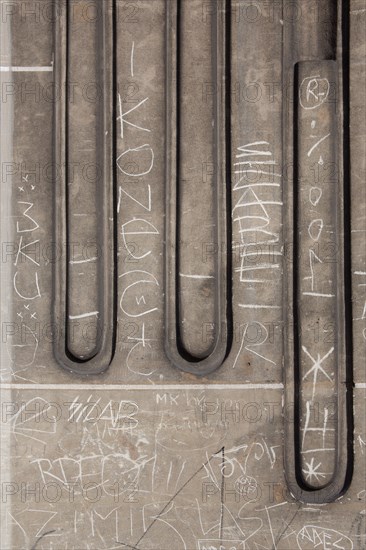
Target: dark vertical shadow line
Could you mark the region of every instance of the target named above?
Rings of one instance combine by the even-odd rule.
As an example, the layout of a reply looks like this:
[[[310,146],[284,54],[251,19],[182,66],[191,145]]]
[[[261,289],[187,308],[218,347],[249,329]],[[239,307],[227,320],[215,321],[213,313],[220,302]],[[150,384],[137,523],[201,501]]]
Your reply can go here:
[[[350,139],[350,0],[342,0],[342,45],[343,57],[342,61],[343,107],[343,175],[344,210],[344,276],[345,288],[344,292],[345,308],[346,382],[346,405],[348,430],[347,439],[347,452],[348,458],[346,484],[348,489],[352,479],[354,466],[354,451],[353,442],[354,426],[353,403],[353,390],[354,386],[353,363],[352,290],[352,262],[351,219],[351,162]]]
[[[117,68],[118,64],[118,21],[117,0],[113,0],[112,8],[113,10],[113,57],[112,76],[113,80],[112,87],[112,96],[113,100],[112,109],[113,113],[112,120],[112,148],[113,152],[112,157],[113,197],[113,286],[114,284],[113,293],[114,297],[113,304],[113,323],[112,346],[114,350],[116,349],[118,332],[117,320],[118,284],[118,223],[117,214],[118,194],[117,171],[116,167],[117,159],[117,106],[118,84]]]
[[[113,206],[111,215],[114,221],[114,184],[115,180],[114,169],[114,161],[110,157],[114,152],[114,106],[115,102],[114,89],[114,52],[115,48],[114,39],[114,0],[110,1],[110,6],[106,3],[105,13],[102,8],[98,13],[98,18],[101,17],[101,30],[98,29],[98,19],[96,26],[96,45],[95,68],[97,76],[98,70],[102,73],[101,87],[103,91],[101,105],[98,101],[97,124],[98,129],[98,121],[103,130],[98,132],[96,136],[96,145],[97,173],[101,172],[101,179],[96,178],[96,187],[95,191],[97,200],[96,211],[96,227],[95,236],[97,244],[97,308],[100,313],[96,320],[96,338],[95,351],[91,357],[95,357],[99,354],[107,328],[108,312],[105,316],[106,310],[105,297],[106,274],[103,268],[108,253],[104,248],[110,246],[108,236],[109,228],[109,218],[106,224],[103,210],[108,204],[108,197],[105,205],[104,186],[108,186],[109,182],[105,178],[106,163],[112,162],[110,177],[112,181],[111,199]],[[111,137],[111,147],[110,154],[106,161],[106,128]],[[111,340],[113,344],[115,328],[114,323],[114,304],[110,304],[113,309],[112,313]],[[114,282],[115,266],[109,266],[111,272],[112,287],[110,291],[114,294]],[[109,128],[106,124],[106,109],[110,109],[112,115]],[[107,108],[105,84],[110,78],[110,85],[108,89],[108,103]],[[114,242],[111,252],[112,262],[114,259]],[[101,227],[102,240],[99,236],[99,227]],[[111,50],[106,46],[110,40]],[[111,18],[111,26],[106,24]],[[109,41],[108,31],[112,35]],[[99,171],[99,162],[103,168]],[[111,68],[107,69],[110,64]]]
[[[177,345],[180,354],[188,359],[185,349],[181,344],[180,309],[180,279],[179,275],[180,271],[180,238],[181,230],[180,217],[179,213],[181,208],[180,177],[180,172],[181,150],[180,146],[181,126],[181,109],[180,111],[181,89],[181,40],[182,36],[181,29],[181,24],[182,20],[181,13],[181,0],[177,0],[176,25],[177,32],[176,41],[176,83],[176,137],[175,141],[176,145],[176,217],[175,222],[176,240],[175,263],[175,273],[174,275],[176,279],[175,292],[176,316],[176,323]]]
[[[214,183],[213,210],[215,233],[214,249],[216,253],[214,259],[215,281],[219,279],[220,258],[222,254],[222,248],[223,244],[218,237],[218,232],[221,222],[217,214],[219,207],[219,183],[222,177],[227,175],[223,173],[222,158],[222,154],[227,151],[221,149],[220,134],[222,127],[222,95],[226,93],[226,74],[224,74],[224,82],[218,77],[222,75],[219,64],[221,60],[218,55],[218,41],[220,37],[218,32],[219,26],[220,12],[217,5],[214,0],[212,4],[214,8],[211,18],[211,78],[215,87],[213,109],[213,117],[216,122],[213,127],[212,138],[212,155],[214,163]],[[220,318],[220,305],[215,287],[213,333],[214,337],[211,346],[207,352],[207,356],[211,353],[215,346],[215,342],[221,331],[222,326],[218,326],[218,320],[222,321]],[[224,127],[226,132],[226,111],[225,116]],[[224,60],[226,64],[226,50],[224,52],[225,57]],[[226,26],[224,30],[226,39]],[[223,8],[226,8],[224,1]],[[226,48],[226,42],[223,46]]]
[[[70,297],[68,292],[70,280],[69,268],[70,264],[69,224],[70,220],[69,203],[69,187],[68,183],[69,179],[69,100],[69,94],[70,52],[70,11],[67,4],[63,6],[66,10],[66,15],[65,19],[66,23],[66,28],[65,33],[66,37],[65,54],[66,58],[65,81],[65,87],[63,91],[65,94],[65,159],[64,157],[65,166],[60,168],[60,170],[65,170],[65,178],[62,179],[65,184],[65,199],[66,203],[65,208],[65,213],[66,225],[65,234],[66,242],[61,244],[61,246],[65,246],[66,267],[65,271],[66,285],[65,310],[65,348],[68,356],[69,344],[69,327]]]
[[[104,131],[97,131],[96,136],[96,169],[95,190],[94,188],[96,207],[96,225],[94,236],[97,245],[96,275],[97,288],[96,301],[96,308],[99,313],[96,318],[96,335],[95,350],[92,356],[96,356],[99,351],[99,338],[103,338],[103,324],[105,321],[103,292],[104,294],[105,277],[101,266],[103,265],[105,252],[99,241],[101,233],[103,243],[105,235],[105,227],[103,223],[103,208],[104,202],[103,187],[107,182],[104,181],[104,172],[105,144],[106,136],[104,135],[105,125],[105,89],[103,84],[106,80],[106,70],[105,41],[106,32],[104,24],[105,20],[105,15],[102,10],[97,12],[97,18],[95,26],[95,53],[94,58],[96,76],[99,70],[102,76],[102,89],[101,102],[98,96],[97,104],[96,123],[96,128],[102,127]],[[101,25],[99,30],[99,17],[101,20]],[[97,173],[101,173],[100,180]]]
[[[228,357],[232,346],[233,338],[233,273],[232,268],[233,264],[233,260],[232,256],[233,252],[232,213],[232,140],[231,131],[232,101],[231,70],[232,64],[231,60],[232,56],[232,21],[231,0],[226,0],[226,31],[225,35],[226,41],[226,61],[225,65],[226,69],[225,80],[226,91],[225,98],[226,101],[225,108],[226,129],[225,134],[225,149],[226,161],[225,166],[226,172],[225,176],[226,180],[226,209],[227,213],[226,226],[227,242],[225,243],[227,260],[227,313],[226,317],[227,321],[227,346],[226,357]]]
[[[293,406],[295,469],[295,474],[298,482],[302,479],[301,464],[301,452],[300,423],[301,419],[300,408],[300,353],[299,344],[300,340],[299,327],[298,295],[299,289],[298,275],[299,271],[299,255],[301,252],[299,244],[299,189],[300,185],[299,178],[299,152],[298,133],[297,129],[298,123],[298,101],[297,101],[299,85],[299,74],[297,63],[294,68],[294,78],[293,95],[294,99],[293,106],[293,202],[293,252],[292,256],[293,264],[293,333],[294,359],[294,401]]]
[[[117,110],[118,78],[117,72],[118,62],[118,11],[117,4],[118,0],[112,0],[113,20],[113,25],[112,30],[113,34],[112,59],[112,126],[111,130],[112,134],[112,167],[113,189],[113,249],[112,253],[113,261],[113,293],[114,297],[113,304],[113,322],[112,349],[115,350],[118,336],[118,308],[117,304],[118,300],[118,224],[117,215],[118,193],[118,188],[116,164],[117,160]],[[107,324],[107,319],[103,321]],[[103,326],[101,330],[106,330]]]

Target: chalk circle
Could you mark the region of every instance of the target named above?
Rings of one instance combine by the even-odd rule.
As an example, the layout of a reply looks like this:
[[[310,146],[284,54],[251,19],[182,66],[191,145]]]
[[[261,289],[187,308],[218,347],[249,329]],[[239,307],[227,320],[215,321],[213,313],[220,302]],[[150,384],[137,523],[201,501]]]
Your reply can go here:
[[[242,475],[236,480],[235,485],[235,489],[237,493],[243,496],[247,497],[253,495],[256,497],[258,490],[258,484],[255,478],[251,476],[247,475]]]
[[[320,75],[317,75],[304,78],[300,86],[299,91],[299,101],[302,108],[306,110],[310,110],[318,108],[327,101],[329,95],[330,89],[330,84],[327,78],[321,78]]]

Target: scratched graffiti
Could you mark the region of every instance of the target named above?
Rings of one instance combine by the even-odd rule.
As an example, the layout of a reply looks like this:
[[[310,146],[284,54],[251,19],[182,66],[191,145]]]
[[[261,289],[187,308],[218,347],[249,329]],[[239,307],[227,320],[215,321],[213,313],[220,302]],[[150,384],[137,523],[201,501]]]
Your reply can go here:
[[[253,422],[253,416],[233,414],[235,407],[230,400],[222,402],[222,391],[179,390],[172,394],[156,391],[132,391],[127,399],[121,399],[117,390],[101,393],[92,390],[70,391],[64,389],[52,398],[32,397],[33,390],[18,391],[15,402],[5,403],[2,408],[3,433],[12,434],[14,454],[22,468],[21,474],[2,483],[2,499],[7,505],[6,529],[11,530],[16,548],[31,548],[36,540],[39,548],[78,548],[78,541],[87,540],[87,548],[152,548],[168,550],[172,540],[177,548],[246,548],[256,550],[260,548],[357,548],[352,541],[365,541],[362,532],[333,530],[325,509],[296,503],[281,478],[282,458],[281,433],[272,431],[281,416],[281,407]],[[242,406],[252,398],[249,391],[233,393]],[[358,501],[364,507],[361,493]],[[319,513],[324,520],[319,524]],[[267,390],[269,401],[272,392]]]
[[[232,305],[233,311],[232,344],[223,366],[210,377],[200,378],[173,369],[164,352],[164,277],[166,185],[165,156],[166,99],[165,0],[117,0],[115,55],[117,70],[113,111],[115,131],[116,321],[115,355],[109,369],[100,376],[81,377],[60,369],[53,355],[53,340],[65,329],[52,323],[52,272],[59,253],[53,242],[53,206],[52,125],[54,105],[49,99],[53,84],[53,19],[44,4],[34,3],[34,13],[20,0],[1,5],[1,22],[11,27],[1,64],[2,116],[12,124],[5,138],[12,152],[2,162],[2,271],[1,428],[3,464],[1,482],[3,550],[91,550],[95,549],[182,550],[364,550],[366,543],[366,459],[364,354],[366,339],[365,191],[361,186],[365,155],[359,80],[364,78],[362,23],[366,12],[355,0],[352,33],[354,58],[351,124],[353,129],[351,193],[352,281],[354,364],[354,473],[348,491],[332,504],[297,502],[284,474],[286,424],[296,421],[295,402],[285,402],[283,373],[290,359],[284,355],[285,323],[283,278],[293,254],[288,248],[293,236],[285,234],[287,178],[292,168],[285,165],[282,142],[282,109],[286,99],[282,61],[282,28],[292,24],[286,5],[233,0],[231,5],[231,156],[226,184],[230,192]],[[332,121],[338,107],[329,70],[302,74],[295,92],[302,138],[298,141],[299,308],[303,312],[300,347],[300,427],[301,471],[306,484],[323,488],[332,478],[337,442],[336,376],[339,348],[337,300],[342,282],[337,267],[338,254],[335,184],[343,176],[335,169],[335,144],[339,130]],[[184,233],[189,244],[183,254],[187,265],[179,272],[185,289],[182,325],[194,345],[206,350],[213,336],[211,275],[190,268],[188,260],[196,255],[208,273],[217,247],[212,241],[210,184],[213,172],[211,135],[197,121],[220,92],[210,80],[212,66],[198,64],[211,56],[213,5],[211,1],[187,0],[179,34],[185,45],[180,68],[189,72],[189,62],[196,64],[189,86],[180,91],[187,111],[181,131],[186,142],[182,162],[182,183],[185,187]],[[69,340],[73,348],[87,354],[94,347],[100,310],[96,303],[96,268],[103,260],[103,252],[95,246],[98,205],[94,203],[96,134],[93,126],[99,109],[96,68],[94,64],[95,26],[101,13],[100,4],[89,0],[73,0],[70,15],[74,35],[71,51],[81,56],[70,67],[73,156],[69,158],[70,216],[74,224],[69,269],[74,285]],[[188,316],[195,288],[200,288],[200,322]],[[190,21],[203,32],[199,40],[183,28]],[[314,5],[308,15],[319,25]],[[18,49],[25,36],[32,47]],[[194,186],[200,186],[200,205],[195,198]],[[194,144],[207,138],[202,149]],[[190,225],[190,207],[196,217]]]
[[[324,485],[332,478],[335,446],[335,417],[337,409],[335,396],[336,361],[342,361],[338,342],[342,326],[339,322],[337,309],[336,288],[342,285],[336,270],[340,259],[340,246],[334,221],[337,215],[339,196],[332,191],[339,178],[337,161],[338,155],[335,144],[337,140],[337,129],[333,127],[335,107],[335,100],[331,92],[331,82],[333,87],[336,77],[331,67],[324,67],[320,75],[304,76],[305,72],[299,74],[299,95],[300,109],[298,126],[299,182],[304,199],[304,208],[300,198],[299,229],[298,241],[301,257],[299,261],[299,272],[302,279],[299,284],[301,293],[299,309],[307,324],[306,328],[301,322],[301,363],[303,413],[302,437],[303,473],[307,482],[316,485]],[[319,418],[315,421],[310,412],[316,400],[319,405]],[[314,338],[314,331],[319,327],[318,337]],[[321,386],[321,397],[318,393]]]

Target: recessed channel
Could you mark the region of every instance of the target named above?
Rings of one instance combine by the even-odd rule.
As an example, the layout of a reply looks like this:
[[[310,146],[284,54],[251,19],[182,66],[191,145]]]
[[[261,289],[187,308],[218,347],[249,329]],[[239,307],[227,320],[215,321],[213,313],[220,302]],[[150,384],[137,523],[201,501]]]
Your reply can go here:
[[[166,251],[165,261],[166,289],[166,337],[165,348],[168,356],[176,367],[186,372],[202,375],[213,373],[223,362],[230,346],[231,305],[230,152],[230,56],[231,2],[211,2],[211,8],[203,11],[201,1],[187,3],[176,0],[166,2],[166,62],[167,66],[166,85]]]
[[[347,48],[345,2],[327,2],[323,0],[316,23],[308,15],[292,25],[292,38],[298,42],[287,62],[288,72],[292,71],[293,95],[289,102],[285,122],[285,150],[288,172],[293,168],[293,178],[287,184],[287,200],[289,213],[286,228],[294,227],[292,264],[286,281],[289,297],[286,308],[287,322],[287,343],[286,382],[287,410],[293,412],[286,420],[287,433],[285,454],[286,476],[290,491],[298,500],[311,503],[322,503],[334,501],[347,489],[352,473],[352,450],[350,444],[352,429],[352,407],[350,315],[348,259],[350,250],[348,220],[349,166],[348,159]]]
[[[55,249],[54,270],[54,298],[55,356],[62,367],[77,374],[98,374],[107,369],[113,357],[115,324],[115,230],[114,226],[115,182],[114,166],[115,118],[113,110],[115,91],[115,62],[114,49],[115,5],[113,0],[103,1],[92,24],[83,17],[83,2],[71,3],[66,0],[60,0],[55,3],[55,57],[54,64],[56,97],[54,119],[54,147],[55,151],[54,202]]]

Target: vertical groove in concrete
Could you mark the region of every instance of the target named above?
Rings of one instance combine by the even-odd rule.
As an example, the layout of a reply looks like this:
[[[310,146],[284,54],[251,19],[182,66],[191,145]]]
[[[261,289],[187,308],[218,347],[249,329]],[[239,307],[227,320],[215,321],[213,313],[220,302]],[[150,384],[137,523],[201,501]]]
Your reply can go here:
[[[352,459],[348,443],[351,426],[349,415],[350,389],[349,384],[350,354],[348,332],[349,317],[345,302],[345,289],[349,279],[345,271],[348,230],[344,232],[345,208],[349,207],[346,197],[349,181],[346,144],[343,133],[348,110],[343,105],[343,76],[347,37],[343,19],[343,2],[334,3],[323,1],[316,5],[316,12],[304,14],[299,3],[292,5],[292,26],[286,25],[284,43],[285,86],[289,94],[284,116],[284,164],[289,168],[286,185],[287,220],[285,226],[288,233],[293,226],[293,264],[284,280],[288,291],[287,318],[292,323],[293,333],[288,328],[287,339],[286,392],[288,404],[294,403],[294,417],[287,421],[286,475],[291,492],[300,500],[308,502],[328,502],[334,500],[344,492],[349,481]]]
[[[184,128],[187,114],[182,111],[187,108],[191,99],[183,93],[185,77],[183,72],[185,56],[181,54],[182,42],[187,40],[188,31],[181,27],[181,4],[176,1],[167,3],[166,35],[167,95],[166,111],[167,123],[166,152],[166,278],[165,282],[166,302],[166,341],[165,348],[168,356],[175,366],[186,372],[203,375],[213,372],[223,363],[228,349],[228,330],[231,305],[228,299],[227,275],[227,255],[231,253],[228,246],[227,199],[229,185],[226,168],[227,157],[226,128],[230,99],[226,92],[228,84],[229,73],[227,49],[229,45],[229,13],[230,3],[213,3],[211,17],[212,33],[211,48],[213,83],[213,107],[212,134],[205,137],[211,145],[213,153],[211,160],[212,206],[206,209],[212,212],[212,239],[201,243],[200,248],[205,244],[212,247],[211,270],[203,272],[201,262],[201,250],[190,251],[190,273],[184,273],[186,255],[184,251],[185,241],[182,225],[182,205],[187,197],[187,183],[182,176],[185,172],[182,163],[186,162],[187,145],[182,143],[186,139]],[[192,279],[187,290],[195,296],[194,287],[200,286],[200,299],[191,300],[190,308],[195,320],[193,331],[202,334],[202,299],[207,291],[207,296],[215,304],[209,308],[209,318],[213,313],[214,334],[208,347],[194,351],[186,348],[182,325],[187,308],[181,293],[187,285],[185,278]],[[194,199],[190,197],[191,207],[197,210]]]
[[[114,217],[114,169],[113,150],[115,121],[112,120],[114,69],[114,2],[110,0],[104,2],[96,20],[96,87],[101,96],[95,116],[95,159],[93,165],[97,167],[98,174],[95,192],[95,214],[90,218],[88,201],[83,199],[83,192],[78,193],[79,203],[74,203],[70,185],[70,160],[75,159],[70,148],[78,142],[70,140],[70,116],[72,101],[70,94],[70,57],[72,53],[71,44],[70,12],[74,6],[61,0],[56,3],[57,13],[55,28],[55,90],[61,90],[60,101],[55,101],[55,185],[54,189],[55,243],[54,296],[54,320],[57,333],[54,349],[57,360],[65,369],[82,374],[94,374],[105,371],[113,357],[115,317]],[[84,300],[77,301],[77,307],[83,308],[76,313],[74,298],[83,294],[74,279],[75,262],[81,261],[90,264],[88,254],[73,256],[69,221],[76,205],[78,214],[85,214],[86,226],[95,236],[95,242],[97,269],[88,276],[96,278],[95,289],[96,307],[90,312],[90,303],[87,308]],[[92,329],[96,331],[95,345],[88,351],[90,320],[94,320]],[[79,345],[74,344],[74,321],[81,323],[83,330],[79,334]],[[80,239],[79,245],[86,252],[83,227],[77,234]],[[88,169],[84,156],[81,169]],[[83,106],[84,116],[88,116],[88,106]],[[60,176],[56,168],[60,166],[65,168]],[[85,326],[84,320],[89,321],[89,327]],[[72,21],[76,17],[72,10]]]

